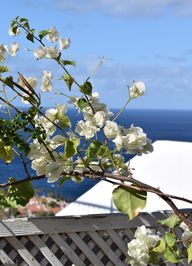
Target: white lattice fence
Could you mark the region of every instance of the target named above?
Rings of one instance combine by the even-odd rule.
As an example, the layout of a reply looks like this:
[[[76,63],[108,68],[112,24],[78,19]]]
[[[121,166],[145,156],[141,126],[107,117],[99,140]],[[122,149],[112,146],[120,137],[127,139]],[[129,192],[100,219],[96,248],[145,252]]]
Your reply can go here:
[[[163,234],[165,229],[157,223],[157,219],[163,219],[167,217],[167,213],[163,212],[157,212],[152,214],[144,213],[129,223],[127,216],[120,214],[103,215],[78,217],[63,217],[16,219],[0,221],[0,257],[1,265],[16,265],[47,266],[52,265],[57,266],[64,265],[69,266],[73,264],[77,266],[89,265],[104,266],[116,265],[120,266],[127,265],[127,244],[134,236],[135,229],[140,225],[144,224],[148,227],[156,229]],[[187,265],[187,261],[183,261],[180,265]]]

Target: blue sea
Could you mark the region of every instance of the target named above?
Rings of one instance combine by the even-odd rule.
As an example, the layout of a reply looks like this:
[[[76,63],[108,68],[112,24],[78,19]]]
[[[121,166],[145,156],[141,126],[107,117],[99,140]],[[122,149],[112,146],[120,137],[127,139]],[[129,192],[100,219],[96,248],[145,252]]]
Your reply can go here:
[[[132,124],[142,127],[144,131],[153,142],[156,140],[167,140],[188,141],[192,141],[192,110],[188,111],[189,110],[125,110],[123,114],[118,118],[117,122],[123,126],[128,127]],[[97,183],[93,181],[86,178],[82,183],[78,184],[74,182],[70,181],[66,181],[61,189],[58,183],[49,184],[44,180],[34,182],[34,186],[37,194],[42,195],[49,195],[55,197],[64,199],[67,201],[72,201],[74,200],[89,189]],[[20,163],[17,157],[9,166],[0,161],[0,176],[1,182],[6,182],[8,177],[23,178],[25,174]],[[73,110],[69,110],[68,114],[71,120],[75,122],[80,119],[80,115]],[[117,109],[111,110],[114,114],[119,113]]]

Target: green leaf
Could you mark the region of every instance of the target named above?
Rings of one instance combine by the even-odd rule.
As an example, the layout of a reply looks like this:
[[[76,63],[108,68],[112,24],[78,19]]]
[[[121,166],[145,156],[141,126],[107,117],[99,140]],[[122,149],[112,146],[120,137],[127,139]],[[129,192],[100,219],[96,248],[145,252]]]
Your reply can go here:
[[[168,227],[172,229],[181,222],[180,218],[176,215],[174,214],[165,219],[160,221],[161,220],[157,221],[162,224],[167,226]]]
[[[111,157],[108,146],[104,145],[103,144],[100,148],[100,150],[98,152],[98,156],[101,158],[106,158],[111,159]]]
[[[61,188],[66,180],[65,178],[60,178],[59,180],[59,184],[60,188]]]
[[[33,196],[34,195],[34,191],[32,185],[33,184],[29,181],[28,181],[15,185],[10,185],[7,194],[6,199],[7,201],[11,206],[16,208],[21,205],[21,206],[25,206]],[[9,181],[11,183],[17,180],[14,178],[10,178]]]
[[[80,91],[85,94],[91,96],[92,96],[92,87],[91,83],[87,81],[88,82],[86,82],[81,86],[80,87]]]
[[[192,242],[191,242],[188,247],[187,249],[188,259],[188,263],[191,263],[192,261]]]
[[[10,25],[11,29],[15,24],[17,24],[16,18],[15,20],[13,20],[11,21]]]
[[[71,90],[71,88],[73,84],[74,80],[72,77],[66,74],[61,77],[64,79],[64,80],[69,90],[70,92]]]
[[[65,155],[68,159],[69,158],[73,157],[74,154],[76,154],[78,145],[79,145],[79,139],[75,139],[76,138],[69,140],[68,138],[65,145]]]
[[[153,251],[149,251],[150,261],[153,265],[154,264],[159,265],[160,259],[160,255],[157,253]]]
[[[29,30],[30,30],[30,26],[29,25],[28,20],[26,21],[24,21],[23,26]]]
[[[14,153],[11,146],[5,146],[2,144],[0,144],[0,159],[1,159],[6,163],[8,164],[11,163],[14,158]]]
[[[67,127],[71,127],[71,122],[69,118],[66,114],[63,113],[58,111],[57,115],[57,119],[58,119],[61,126],[61,127],[66,128]]]
[[[154,246],[152,250],[155,251],[153,252],[161,253],[165,251],[166,245],[164,239],[161,238],[155,246],[155,248]]]
[[[17,25],[16,25],[12,27],[12,31],[15,35],[17,33],[17,29],[20,27]]]
[[[40,30],[38,35],[40,39],[41,41],[42,39],[42,38],[46,36],[49,32],[48,30],[41,30],[41,32]]]
[[[176,241],[175,237],[173,233],[166,232],[165,236],[165,240],[167,244],[169,247],[173,247],[175,245]]]
[[[164,253],[164,256],[169,262],[174,263],[179,263],[180,261],[174,251],[169,247],[167,247]]]
[[[97,140],[96,140],[92,142],[86,152],[87,157],[86,162],[88,163],[92,161],[98,153],[101,146],[101,143]]]
[[[10,77],[6,77],[4,80],[4,83],[11,88],[15,87],[14,86],[12,80],[13,82],[13,77],[12,76],[8,76]]]
[[[8,67],[4,66],[0,66],[0,73],[2,73],[9,72],[9,71]]]
[[[28,22],[28,19],[26,18],[20,18],[20,22]]]
[[[26,36],[26,38],[30,41],[34,43],[34,35],[30,33],[29,32]]]
[[[145,207],[146,203],[147,193],[144,191],[140,191],[133,188],[126,188],[122,186],[119,186],[113,190],[113,199],[114,203],[118,210],[128,215],[130,220],[137,216],[140,211]]]
[[[85,100],[87,99],[81,98],[77,101],[77,104],[82,111],[88,104],[89,103]]]
[[[65,60],[60,60],[60,61],[64,66],[69,65],[76,66],[76,65],[75,61]]]

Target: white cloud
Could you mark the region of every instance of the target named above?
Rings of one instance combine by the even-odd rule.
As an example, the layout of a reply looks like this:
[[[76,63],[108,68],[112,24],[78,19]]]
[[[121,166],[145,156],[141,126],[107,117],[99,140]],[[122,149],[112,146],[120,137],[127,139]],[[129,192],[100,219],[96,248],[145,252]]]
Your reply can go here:
[[[160,16],[172,15],[181,16],[192,16],[192,1],[190,0],[131,0],[89,0],[53,0],[53,4],[59,8],[65,11],[81,13],[88,12],[98,12],[103,13],[108,15],[121,16],[135,17]]]

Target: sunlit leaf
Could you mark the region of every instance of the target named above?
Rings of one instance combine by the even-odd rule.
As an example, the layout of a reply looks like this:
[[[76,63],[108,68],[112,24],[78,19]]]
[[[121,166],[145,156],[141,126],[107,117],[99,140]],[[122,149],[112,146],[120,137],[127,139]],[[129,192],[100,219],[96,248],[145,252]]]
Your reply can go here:
[[[38,35],[40,39],[41,41],[42,39],[42,38],[46,36],[49,32],[50,31],[45,30],[41,30],[41,32],[40,30]]]
[[[28,22],[28,19],[26,18],[20,18],[20,22]]]
[[[177,256],[175,252],[169,247],[167,245],[167,247],[164,253],[164,256],[169,262],[174,263],[179,263],[180,261]]]
[[[146,203],[147,194],[145,191],[141,191],[131,188],[126,188],[122,186],[119,186],[113,190],[113,199],[114,203],[118,210],[128,215],[130,220],[131,219],[132,219],[138,215],[141,210],[145,207]]]
[[[4,66],[0,66],[0,73],[2,73],[9,72],[9,71],[8,67]]]
[[[167,218],[163,220],[159,220],[158,222],[162,224],[167,226],[168,227],[173,229],[176,225],[178,225],[181,221],[179,217],[176,215],[174,214],[172,215]]]
[[[77,147],[79,144],[79,140],[74,138],[75,139],[70,140],[68,139],[66,140],[65,149],[65,155],[68,159],[69,158],[73,157],[74,153],[75,155],[77,151]]]
[[[5,146],[2,144],[0,144],[0,159],[1,159],[6,163],[8,164],[11,163],[14,158],[14,153],[11,146]]]
[[[166,245],[164,239],[161,238],[155,246],[154,248],[153,246],[153,251],[159,253],[161,253],[165,251]]]
[[[60,61],[64,66],[69,65],[76,66],[76,65],[75,61],[65,60],[60,60]]]
[[[187,249],[188,259],[188,263],[191,263],[192,261],[192,242],[191,242]]]
[[[59,121],[59,125],[60,123],[61,127],[66,128],[67,127],[71,127],[71,122],[68,116],[62,112],[58,112],[57,114],[57,118]]]
[[[87,163],[91,162],[98,153],[101,146],[101,143],[97,140],[96,140],[92,142],[86,152],[87,157],[86,161]]]
[[[169,232],[168,231],[165,235],[165,240],[167,244],[169,247],[173,247],[175,245],[176,239],[173,233]]]
[[[69,90],[70,92],[71,90],[71,88],[73,84],[74,80],[72,77],[66,74],[61,77],[64,79],[64,80]]]

